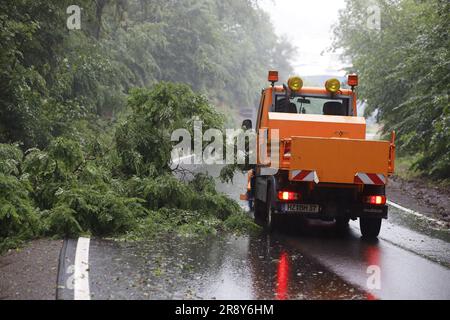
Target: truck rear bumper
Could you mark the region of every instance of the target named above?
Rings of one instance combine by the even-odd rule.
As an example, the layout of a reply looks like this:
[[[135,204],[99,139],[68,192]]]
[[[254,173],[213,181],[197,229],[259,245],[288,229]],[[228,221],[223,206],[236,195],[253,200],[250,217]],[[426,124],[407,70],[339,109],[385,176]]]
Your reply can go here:
[[[354,204],[347,206],[331,204],[319,204],[320,208],[319,212],[315,213],[296,211],[288,211],[287,208],[286,203],[276,203],[274,214],[303,217],[308,218],[328,220],[333,219],[337,217],[346,217],[352,219],[363,217],[372,218],[377,218],[388,219],[388,205],[380,206],[374,206],[359,204]]]

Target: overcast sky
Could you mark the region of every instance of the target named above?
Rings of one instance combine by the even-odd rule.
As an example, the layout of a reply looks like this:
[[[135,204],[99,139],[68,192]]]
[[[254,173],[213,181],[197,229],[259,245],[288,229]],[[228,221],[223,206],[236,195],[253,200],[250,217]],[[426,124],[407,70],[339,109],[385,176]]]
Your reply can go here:
[[[331,45],[332,34],[331,29],[332,25],[337,22],[338,16],[338,10],[345,7],[345,0],[262,0],[260,4],[270,15],[276,31],[278,35],[286,35],[289,40],[298,48],[298,54],[292,61],[298,75],[318,75],[322,74],[331,75],[342,75],[342,65],[336,56],[324,51]]]

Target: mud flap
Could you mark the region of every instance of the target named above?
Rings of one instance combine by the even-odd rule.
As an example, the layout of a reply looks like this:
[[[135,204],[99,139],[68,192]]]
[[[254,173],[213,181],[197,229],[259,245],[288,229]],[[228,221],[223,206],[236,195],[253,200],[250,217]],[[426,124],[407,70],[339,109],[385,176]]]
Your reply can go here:
[[[255,185],[256,185],[255,199],[257,199],[261,201],[266,202],[269,183],[270,181],[270,188],[271,186],[270,192],[272,192],[273,198],[272,196],[273,201],[272,206],[275,201],[275,196],[277,188],[275,176],[264,176],[262,177],[258,177],[257,176]]]

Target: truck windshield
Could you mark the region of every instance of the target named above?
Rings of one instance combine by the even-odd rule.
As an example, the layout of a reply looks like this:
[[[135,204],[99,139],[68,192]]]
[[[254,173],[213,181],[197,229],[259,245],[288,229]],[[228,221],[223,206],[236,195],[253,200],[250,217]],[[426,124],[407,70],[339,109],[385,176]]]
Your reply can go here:
[[[288,113],[306,114],[329,115],[333,115],[348,116],[350,111],[348,98],[342,98],[330,99],[329,97],[307,96],[308,95],[300,96],[293,96],[288,98],[284,95],[276,95],[275,112]]]

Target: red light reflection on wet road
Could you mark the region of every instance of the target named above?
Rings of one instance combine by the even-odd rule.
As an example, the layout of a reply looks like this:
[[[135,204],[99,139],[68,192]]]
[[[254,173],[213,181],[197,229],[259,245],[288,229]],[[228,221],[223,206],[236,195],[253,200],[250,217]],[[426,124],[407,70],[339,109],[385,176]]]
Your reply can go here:
[[[277,280],[276,299],[279,300],[286,300],[288,296],[287,294],[289,278],[289,257],[287,253],[284,251],[281,255],[278,265],[277,274]]]

